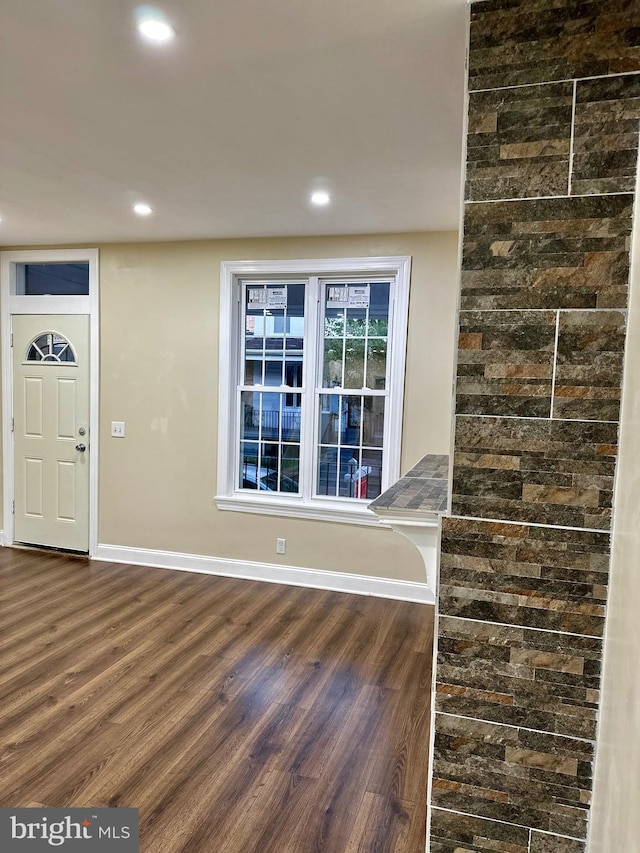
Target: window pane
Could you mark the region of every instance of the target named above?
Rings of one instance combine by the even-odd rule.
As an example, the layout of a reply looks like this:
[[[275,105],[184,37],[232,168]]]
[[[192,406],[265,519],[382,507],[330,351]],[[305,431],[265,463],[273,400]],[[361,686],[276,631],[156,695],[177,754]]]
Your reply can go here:
[[[31,263],[25,263],[17,264],[16,289],[18,295],[89,295],[89,262],[67,263],[54,263],[41,264]]]
[[[281,406],[282,394],[266,393],[260,395],[262,399],[261,426],[261,439],[273,440],[278,441],[280,437]]]
[[[384,427],[385,398],[381,397],[363,397],[363,404],[362,445],[370,447],[383,447]]]
[[[244,380],[246,385],[262,384],[262,376],[264,356],[264,339],[263,335],[264,325],[263,311],[251,311],[247,310],[245,318],[245,376]]]
[[[299,493],[300,420],[300,411],[286,406],[286,394],[278,393],[243,391],[241,395],[240,451],[241,467],[239,478],[239,487],[261,491]]]
[[[340,424],[340,416],[341,396],[337,395],[321,395],[320,400],[320,423],[319,427],[320,437],[320,444],[329,445],[338,444],[339,440]]]
[[[382,462],[382,451],[375,451],[364,449],[362,453],[360,477],[353,486],[355,492],[354,497],[363,498],[371,500],[377,497],[381,494]]]
[[[299,490],[299,445],[283,445],[281,455],[280,479],[279,488],[280,492],[293,492],[297,493]]]
[[[332,338],[340,338],[344,337],[345,329],[345,309],[337,309],[327,307],[325,315],[324,333],[325,339]]]
[[[241,489],[250,489],[262,492],[276,492],[299,493],[299,445],[285,445],[281,447],[277,444],[265,442],[259,443],[241,442],[239,485]]]
[[[53,333],[46,333],[36,338],[29,346],[26,356],[26,362],[35,362],[58,363],[62,362],[71,363],[76,363],[75,355],[70,344],[65,338]]]
[[[361,285],[326,283],[325,288],[325,305],[322,386],[356,389],[371,388],[377,390],[386,390],[388,316],[390,286],[388,282]]]
[[[359,396],[349,396],[345,397],[341,397],[341,409],[342,413],[341,420],[340,441],[341,445],[347,445],[353,447],[358,447],[361,442],[362,414],[362,398]]]
[[[339,481],[339,452],[337,448],[333,448],[319,447],[318,463],[317,482],[316,494],[326,496],[336,496],[338,493]]]
[[[380,495],[382,452],[344,448],[340,450],[333,447],[319,447],[317,495],[370,500]]]
[[[287,357],[285,364],[285,384],[291,388],[298,388],[302,387],[303,364],[301,358],[291,358]]]
[[[347,328],[346,332],[348,337],[359,337],[364,338],[366,333],[367,325],[366,321],[367,311],[364,309],[348,309],[347,314]]]
[[[301,413],[300,405],[287,406],[285,398],[285,404],[281,413],[281,439],[285,442],[300,442]],[[295,398],[299,395],[283,395],[284,398],[291,396]]]
[[[284,311],[274,309],[266,312],[265,321],[265,385],[278,386],[282,385],[284,381],[283,374],[284,350]]]
[[[368,336],[381,336],[386,337],[388,333],[389,299],[390,287],[389,283],[373,283],[370,287],[370,300],[369,311]]]
[[[320,415],[319,416],[320,444],[338,444],[358,447],[361,443],[362,396],[327,395],[321,395]]]
[[[345,342],[344,338],[330,338],[325,340],[324,347],[323,387],[343,387],[343,365]]]
[[[362,499],[370,499],[380,494],[382,471],[382,449],[384,432],[385,398],[380,396],[321,394],[320,399],[317,486],[317,494]]]
[[[296,358],[302,364],[304,332],[304,284],[268,284],[248,283],[245,288],[244,321],[245,349],[244,384],[251,385],[281,386],[287,384],[285,358]]]
[[[241,442],[240,451],[240,460],[239,483],[240,488],[249,489],[257,489],[257,479],[256,475],[258,459],[258,444],[246,442]]]
[[[304,334],[304,316],[305,284],[288,284],[287,289],[287,313],[286,336],[294,338],[298,338],[301,345]]]
[[[260,448],[260,465],[259,490],[277,491],[277,482],[279,471],[279,444],[269,443],[262,442]]]
[[[384,390],[386,385],[387,349],[387,339],[381,337],[377,338],[369,338],[367,342],[367,354],[366,387],[375,390]]]
[[[366,387],[378,390],[384,390],[386,386],[387,355],[390,284],[386,283],[376,283],[371,285],[368,325]]]
[[[320,398],[319,427],[319,443],[325,445],[338,445],[356,447],[362,446],[379,447],[383,446],[385,401],[384,397],[323,394]]]
[[[275,441],[300,442],[300,421],[301,413],[299,408],[286,405],[286,394],[276,393],[244,391],[241,395],[241,415],[240,436],[242,440]]]
[[[364,372],[365,338],[360,339],[346,338],[345,354],[344,387],[349,388],[360,388],[364,387]]]
[[[267,359],[265,363],[264,381],[264,385],[269,386],[279,386],[283,384],[283,353],[282,350],[278,353],[267,353]]]
[[[242,392],[241,397],[240,436],[242,440],[259,438],[260,414],[260,395],[252,392]]]

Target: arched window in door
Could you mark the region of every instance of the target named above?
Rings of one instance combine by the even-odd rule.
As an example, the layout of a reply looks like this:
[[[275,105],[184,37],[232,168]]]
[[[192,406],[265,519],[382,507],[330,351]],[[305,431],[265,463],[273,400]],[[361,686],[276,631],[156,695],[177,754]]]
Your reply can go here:
[[[76,363],[76,357],[70,342],[60,335],[54,332],[46,332],[34,338],[27,348],[26,354],[25,363],[41,362],[54,363]]]

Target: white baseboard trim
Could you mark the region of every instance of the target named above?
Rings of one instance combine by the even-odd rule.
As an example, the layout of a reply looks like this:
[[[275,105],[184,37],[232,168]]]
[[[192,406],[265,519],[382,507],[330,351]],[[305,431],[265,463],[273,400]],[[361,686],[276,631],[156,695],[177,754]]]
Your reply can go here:
[[[327,590],[423,603],[434,604],[435,600],[433,593],[426,584],[321,570],[180,553],[103,544],[99,544],[92,559],[152,567],[194,572]]]

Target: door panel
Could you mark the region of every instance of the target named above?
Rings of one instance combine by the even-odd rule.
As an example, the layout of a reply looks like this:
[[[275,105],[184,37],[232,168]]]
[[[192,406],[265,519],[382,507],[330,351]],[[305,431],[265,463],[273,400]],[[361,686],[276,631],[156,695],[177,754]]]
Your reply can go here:
[[[18,542],[83,551],[88,551],[89,515],[89,317],[81,315],[15,315],[13,319],[15,528],[14,538]],[[61,337],[69,342],[75,356],[75,362],[57,361],[57,354],[62,350]],[[36,339],[42,339],[33,352],[44,353],[44,360],[27,361],[30,345]],[[86,445],[86,452],[77,451],[77,445]],[[47,333],[52,333],[47,350]]]
[[[77,467],[76,463],[58,460],[58,487],[57,516],[58,520],[77,522],[76,491]]]
[[[43,512],[43,459],[25,458],[24,463],[24,471],[25,511],[26,515],[38,518],[42,518]]]
[[[25,433],[28,436],[34,438],[43,438],[43,382],[42,377],[23,377],[24,391],[24,411]]]
[[[76,381],[73,379],[64,379],[58,378],[57,383],[57,439],[76,439],[76,432],[79,416],[76,403]]]

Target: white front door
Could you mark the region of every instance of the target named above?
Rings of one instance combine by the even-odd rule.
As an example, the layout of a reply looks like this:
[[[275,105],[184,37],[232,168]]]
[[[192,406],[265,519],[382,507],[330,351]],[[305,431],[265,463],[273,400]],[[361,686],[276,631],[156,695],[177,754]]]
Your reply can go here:
[[[87,552],[89,546],[89,317],[84,315],[13,315],[13,373],[15,542]]]

